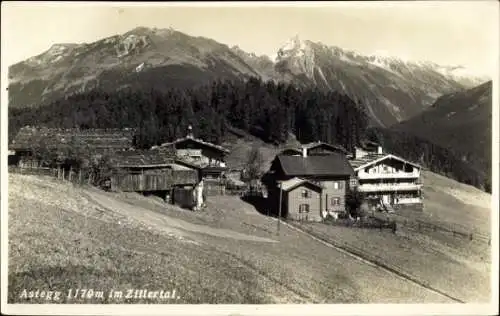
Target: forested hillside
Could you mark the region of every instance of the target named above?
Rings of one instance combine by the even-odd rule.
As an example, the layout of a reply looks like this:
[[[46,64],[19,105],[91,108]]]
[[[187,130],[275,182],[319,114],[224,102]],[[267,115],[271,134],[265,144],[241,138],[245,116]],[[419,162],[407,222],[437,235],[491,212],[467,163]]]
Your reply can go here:
[[[108,92],[96,90],[71,96],[36,109],[9,109],[9,132],[11,139],[20,127],[28,125],[69,128],[113,128],[138,127],[140,132],[136,142],[138,147],[145,148],[183,136],[188,125],[192,125],[195,136],[216,143],[221,143],[228,132],[228,127],[235,127],[259,137],[267,142],[278,144],[285,141],[289,133],[294,133],[299,141],[306,142],[321,140],[342,145],[350,150],[363,138],[368,121],[363,109],[346,96],[333,92],[326,93],[315,90],[300,89],[288,84],[267,82],[256,79],[245,81],[218,81],[206,86],[190,89],[171,89],[166,91],[130,89],[126,89],[115,92]]]
[[[444,175],[460,182],[472,185],[483,190],[491,193],[491,175],[472,163],[463,159],[462,153],[443,147],[432,142],[409,133],[402,131],[380,128],[371,128],[367,133],[369,138],[377,141],[381,143],[386,151],[390,152],[410,160],[418,163],[434,172]]]

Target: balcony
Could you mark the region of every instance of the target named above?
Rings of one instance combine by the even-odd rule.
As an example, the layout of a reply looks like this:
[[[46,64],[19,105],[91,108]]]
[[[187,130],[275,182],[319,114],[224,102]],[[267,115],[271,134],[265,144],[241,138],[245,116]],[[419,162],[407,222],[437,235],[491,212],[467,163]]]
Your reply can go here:
[[[422,184],[410,183],[398,183],[400,184],[393,183],[389,183],[391,184],[363,184],[358,186],[358,190],[361,192],[371,192],[394,191],[414,191],[419,190],[422,188]]]
[[[420,177],[420,173],[419,171],[415,171],[410,173],[406,172],[380,173],[368,173],[362,170],[361,169],[358,173],[358,178],[361,179],[407,179],[418,178]]]

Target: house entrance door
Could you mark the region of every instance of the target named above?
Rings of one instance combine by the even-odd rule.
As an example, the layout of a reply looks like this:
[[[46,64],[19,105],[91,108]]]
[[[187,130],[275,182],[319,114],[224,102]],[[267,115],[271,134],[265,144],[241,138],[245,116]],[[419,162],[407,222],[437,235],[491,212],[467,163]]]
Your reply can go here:
[[[385,205],[389,205],[391,201],[389,200],[391,200],[391,196],[389,195],[383,195],[382,198],[382,200]]]

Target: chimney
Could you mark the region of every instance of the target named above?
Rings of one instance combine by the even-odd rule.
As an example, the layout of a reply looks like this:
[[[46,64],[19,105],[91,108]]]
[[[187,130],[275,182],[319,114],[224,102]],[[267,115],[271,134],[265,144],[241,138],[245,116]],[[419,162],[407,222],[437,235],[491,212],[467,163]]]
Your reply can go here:
[[[302,157],[306,158],[307,156],[307,148],[303,147],[302,148]]]
[[[190,125],[189,124],[188,129],[187,136],[185,137],[189,138],[193,138],[192,126]]]
[[[383,152],[382,147],[379,145],[377,148],[377,152],[378,154],[382,154]]]

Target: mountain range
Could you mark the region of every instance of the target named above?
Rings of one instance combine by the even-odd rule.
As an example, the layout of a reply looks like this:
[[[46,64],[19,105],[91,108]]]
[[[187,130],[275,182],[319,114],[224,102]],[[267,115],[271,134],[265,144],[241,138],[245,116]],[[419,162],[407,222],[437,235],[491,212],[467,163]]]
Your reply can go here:
[[[191,87],[209,82],[216,79],[247,79],[254,76],[266,80],[292,82],[299,86],[340,91],[365,107],[374,126],[388,127],[420,114],[443,95],[463,91],[484,82],[488,79],[469,75],[464,68],[444,66],[429,62],[414,62],[386,56],[365,56],[355,52],[294,37],[277,50],[277,57],[273,60],[267,56],[259,56],[244,51],[236,46],[231,47],[208,38],[191,36],[175,30],[138,27],[126,33],[105,38],[92,43],[78,44],[55,44],[45,52],[9,67],[9,107],[35,107],[76,93],[98,88],[106,90],[116,90],[128,87],[165,89],[171,87]]]

